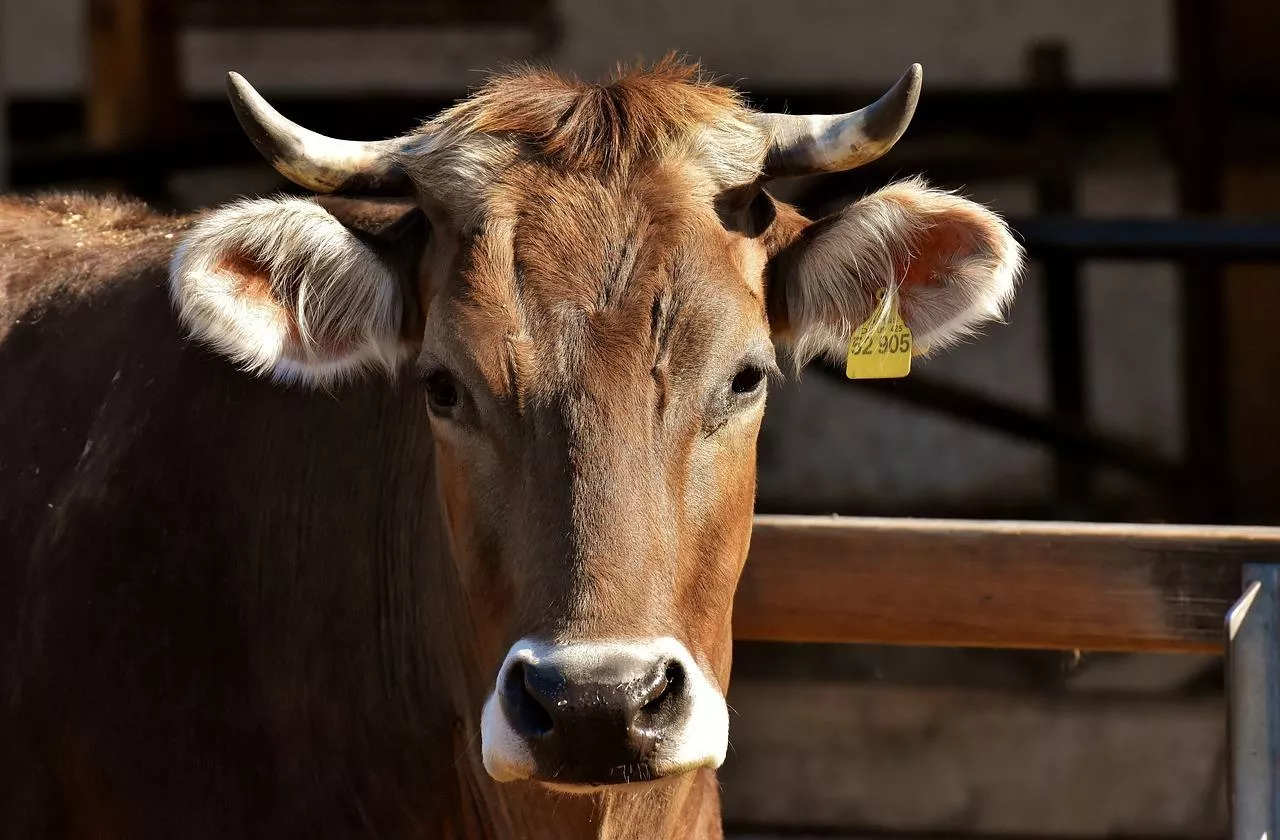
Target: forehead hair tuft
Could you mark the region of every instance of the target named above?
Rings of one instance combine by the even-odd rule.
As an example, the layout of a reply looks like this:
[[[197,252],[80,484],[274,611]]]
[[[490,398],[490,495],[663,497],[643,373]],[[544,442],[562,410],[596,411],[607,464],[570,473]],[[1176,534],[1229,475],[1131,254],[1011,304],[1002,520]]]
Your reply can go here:
[[[523,67],[494,76],[471,96],[427,123],[420,129],[425,142],[404,161],[424,180],[431,181],[436,167],[455,171],[463,161],[472,172],[481,158],[492,164],[515,152],[553,168],[603,177],[632,170],[638,162],[682,154],[705,167],[712,178],[724,185],[747,183],[758,176],[768,139],[764,130],[752,122],[752,113],[736,90],[715,83],[698,65],[671,55],[652,65],[619,66],[605,82],[589,83],[539,67]]]

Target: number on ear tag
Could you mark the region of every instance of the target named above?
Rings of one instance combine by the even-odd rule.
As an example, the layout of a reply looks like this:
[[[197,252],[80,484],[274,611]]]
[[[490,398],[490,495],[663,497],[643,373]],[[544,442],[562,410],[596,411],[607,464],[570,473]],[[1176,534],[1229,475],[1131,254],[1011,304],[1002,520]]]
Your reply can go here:
[[[912,334],[897,312],[896,297],[885,306],[885,290],[878,292],[879,305],[870,317],[852,333],[848,347],[846,367],[846,376],[850,379],[902,378],[910,373],[912,350]]]

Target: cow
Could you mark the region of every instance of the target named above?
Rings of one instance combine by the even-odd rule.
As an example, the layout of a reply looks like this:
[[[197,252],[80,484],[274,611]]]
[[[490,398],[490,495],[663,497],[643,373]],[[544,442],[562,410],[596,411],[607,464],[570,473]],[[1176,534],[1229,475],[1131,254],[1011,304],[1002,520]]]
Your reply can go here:
[[[820,356],[842,361],[854,328],[892,307],[913,333],[916,353],[947,346],[1000,315],[1014,293],[1023,255],[1006,226],[991,210],[915,179],[894,183],[816,221],[770,195],[771,180],[847,170],[882,156],[907,129],[922,83],[915,65],[874,105],[836,116],[759,113],[692,65],[672,58],[589,84],[535,68],[495,75],[468,98],[403,136],[369,143],[330,139],[288,121],[238,75],[229,75],[229,98],[250,141],[306,194],[250,199],[191,216],[167,216],[129,200],[58,194],[0,200],[0,546],[0,710],[0,834],[28,838],[720,838],[716,769],[726,757],[733,593],[748,552],[755,486],[755,447],[770,378]]]

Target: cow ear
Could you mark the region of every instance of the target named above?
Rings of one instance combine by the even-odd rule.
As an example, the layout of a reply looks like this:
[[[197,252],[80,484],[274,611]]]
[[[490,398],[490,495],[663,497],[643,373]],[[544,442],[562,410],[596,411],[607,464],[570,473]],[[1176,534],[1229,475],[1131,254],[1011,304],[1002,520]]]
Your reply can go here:
[[[370,367],[393,372],[413,348],[412,325],[417,319],[413,281],[427,227],[420,211],[410,205],[375,206],[368,202],[328,202],[323,206],[315,199],[283,198],[241,201],[210,213],[195,225],[176,252],[170,267],[170,292],[179,315],[193,337],[209,345],[249,370],[287,381],[320,386]]]
[[[980,205],[948,193],[928,188],[921,180],[910,180],[892,185],[808,226],[773,258],[769,278],[769,311],[774,340],[790,349],[799,366],[820,355],[842,363],[852,331],[873,314],[880,289],[896,295],[900,315],[912,331],[919,352],[946,346],[968,335],[985,322],[1000,317],[1013,295],[1022,263],[1022,251],[999,216]]]

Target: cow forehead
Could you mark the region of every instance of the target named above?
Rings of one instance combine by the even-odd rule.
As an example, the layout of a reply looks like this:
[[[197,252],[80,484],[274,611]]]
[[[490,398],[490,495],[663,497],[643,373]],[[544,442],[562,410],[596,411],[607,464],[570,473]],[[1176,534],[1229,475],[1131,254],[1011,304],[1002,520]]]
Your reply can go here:
[[[419,187],[465,227],[474,224],[484,209],[493,180],[513,166],[532,162],[550,171],[575,172],[606,179],[665,162],[696,172],[711,191],[749,184],[758,178],[770,142],[769,132],[735,91],[712,83],[695,68],[672,59],[643,71],[623,72],[605,84],[586,84],[548,72],[529,70],[497,75],[464,101],[425,124],[414,141],[398,153],[399,163]]]
[[[684,166],[656,165],[633,177],[618,181],[559,174],[531,167],[502,186],[505,219],[511,219],[512,249],[519,290],[528,305],[543,309],[562,309],[569,306],[591,314],[651,304],[661,293],[677,297],[698,292],[711,295],[719,285],[728,293],[744,283],[758,291],[759,281],[742,257],[753,252],[752,242],[725,229],[715,213],[714,198],[700,172]]]
[[[702,188],[700,173],[669,164],[614,180],[532,166],[511,169],[491,190],[484,217],[463,239],[462,250],[443,295],[452,342],[464,344],[468,355],[498,393],[507,391],[520,373],[528,384],[621,387],[624,381],[647,377],[656,364],[675,374],[695,372],[723,355],[738,353],[751,336],[767,331],[763,294],[764,249],[754,240],[724,228],[716,214],[713,195]]]

